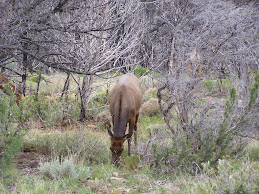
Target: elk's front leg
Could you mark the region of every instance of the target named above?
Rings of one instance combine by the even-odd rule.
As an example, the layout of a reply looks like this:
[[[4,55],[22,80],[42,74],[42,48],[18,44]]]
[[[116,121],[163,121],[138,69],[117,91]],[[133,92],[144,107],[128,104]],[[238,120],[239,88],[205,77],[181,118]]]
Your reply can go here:
[[[131,142],[131,138],[128,138],[128,156],[130,156],[131,155],[130,150]]]

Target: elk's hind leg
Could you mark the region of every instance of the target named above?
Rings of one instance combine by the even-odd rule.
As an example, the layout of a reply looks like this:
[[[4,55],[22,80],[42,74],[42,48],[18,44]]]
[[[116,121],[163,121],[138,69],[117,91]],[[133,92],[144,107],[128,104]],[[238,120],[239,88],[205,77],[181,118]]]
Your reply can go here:
[[[131,144],[131,140],[133,132],[133,131],[135,128],[135,118],[134,118],[130,120],[129,124],[129,128],[128,141],[128,156],[130,156],[131,155],[130,150]]]
[[[136,147],[137,145],[137,123],[139,116],[139,112],[136,116],[135,122],[134,135],[134,143]]]

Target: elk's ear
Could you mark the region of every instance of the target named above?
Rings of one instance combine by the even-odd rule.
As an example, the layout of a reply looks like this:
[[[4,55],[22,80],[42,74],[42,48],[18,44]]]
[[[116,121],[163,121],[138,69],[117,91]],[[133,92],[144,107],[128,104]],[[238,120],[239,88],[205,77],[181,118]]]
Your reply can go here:
[[[114,136],[111,131],[110,128],[111,127],[107,128],[108,133],[112,138]]]

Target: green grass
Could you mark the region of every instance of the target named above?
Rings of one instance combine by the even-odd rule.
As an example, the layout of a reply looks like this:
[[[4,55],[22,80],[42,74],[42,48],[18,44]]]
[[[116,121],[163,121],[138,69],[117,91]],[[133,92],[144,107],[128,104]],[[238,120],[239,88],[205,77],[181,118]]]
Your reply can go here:
[[[149,126],[150,126],[158,124],[159,125],[164,125],[165,123],[163,119],[162,118],[161,114],[156,114],[158,115],[155,115],[151,117],[144,117],[139,119],[138,130],[138,136],[141,138],[145,138],[149,136],[149,132],[150,131],[146,130]]]
[[[42,176],[34,175],[22,176],[16,179],[13,189],[14,192],[23,193],[49,193],[47,192],[55,193],[66,192],[66,193],[79,192],[77,191],[90,193],[103,192],[109,192],[107,193],[129,191],[132,193],[148,192],[153,181],[156,181],[149,172],[151,170],[146,168],[138,169],[138,172],[131,171],[127,168],[123,167],[118,168],[110,164],[101,165],[91,165],[91,172],[90,176],[86,179],[79,178],[65,177],[57,179],[49,179]],[[4,186],[0,184],[0,192],[8,191]],[[79,172],[78,168],[77,166],[77,171]]]
[[[205,80],[203,84],[204,84],[204,88],[209,92],[215,93],[219,92],[219,87],[221,87],[223,92],[225,92],[225,93],[232,87],[232,83],[231,80],[227,79],[222,79],[220,83],[220,80]]]

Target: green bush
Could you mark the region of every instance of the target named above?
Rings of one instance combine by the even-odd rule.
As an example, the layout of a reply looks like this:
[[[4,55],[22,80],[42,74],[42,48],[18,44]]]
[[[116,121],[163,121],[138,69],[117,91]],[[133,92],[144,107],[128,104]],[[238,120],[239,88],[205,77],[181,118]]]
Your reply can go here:
[[[203,84],[205,88],[208,92],[219,92],[219,88],[221,87],[222,91],[226,93],[232,86],[232,84],[231,80],[227,79],[223,79],[219,80],[205,80]]]
[[[34,82],[34,83],[38,83],[39,81],[39,75],[38,74],[31,77],[28,78],[28,80]],[[41,81],[44,79],[46,78],[42,75],[41,76]]]
[[[68,101],[63,100],[59,100],[51,98],[47,98],[46,96],[40,95],[37,98],[37,100],[35,96],[30,96],[25,99],[24,104],[24,109],[27,110],[24,114],[24,119],[27,121],[32,121],[39,120],[46,126],[52,126],[57,123],[63,120],[63,118],[68,118],[77,119],[79,116],[80,112],[78,104],[75,100],[71,99],[66,100]]]
[[[141,75],[146,75],[151,74],[150,70],[149,70],[146,68],[140,66],[136,66],[136,68],[134,70],[134,74],[138,77],[143,76]]]
[[[154,164],[156,171],[163,173],[179,172],[183,170],[188,173],[193,173],[194,169],[193,168],[193,162],[196,161],[196,156],[191,152],[193,151],[191,143],[187,138],[187,135],[183,135],[181,136],[173,136],[171,140],[172,141],[165,142],[165,140],[162,144],[159,142],[155,142],[152,144],[152,148],[154,155]]]
[[[231,80],[227,79],[222,79],[222,90],[224,91],[228,91],[232,86],[233,88]]]
[[[105,92],[99,92],[101,93],[97,93],[91,97],[88,103],[89,107],[90,108],[103,106],[106,102],[107,104],[108,98],[107,93]]]
[[[176,170],[178,169],[183,170],[189,173],[196,173],[199,169],[202,163],[209,161],[212,166],[217,164],[218,160],[223,158],[227,156],[233,156],[240,152],[244,147],[245,144],[239,143],[239,145],[234,144],[233,140],[236,136],[235,128],[232,128],[230,125],[233,112],[235,110],[237,98],[236,91],[233,87],[230,90],[230,95],[226,102],[224,115],[221,123],[216,131],[212,128],[202,129],[207,131],[205,133],[201,133],[201,130],[198,126],[195,130],[186,132],[177,132],[172,138],[171,144],[159,143],[153,143],[154,163],[156,170],[159,171],[170,172],[170,170]],[[255,101],[257,97],[253,92],[250,92],[250,102],[247,107],[252,106]],[[235,122],[242,121],[243,118],[242,114],[240,118],[235,118]],[[250,91],[255,91],[251,89]]]
[[[216,88],[217,81],[215,80],[207,80],[205,81],[204,82],[204,87],[210,92],[214,90],[214,88]]]
[[[21,112],[22,114],[22,108],[17,106],[13,98],[5,95],[2,97],[1,95],[0,102],[0,175],[5,178],[8,177],[12,177],[12,173],[10,174],[15,168],[14,161],[14,157],[22,148],[23,144],[23,140],[24,130],[22,127],[23,122],[22,119]],[[19,123],[17,125],[17,122],[21,122]]]

